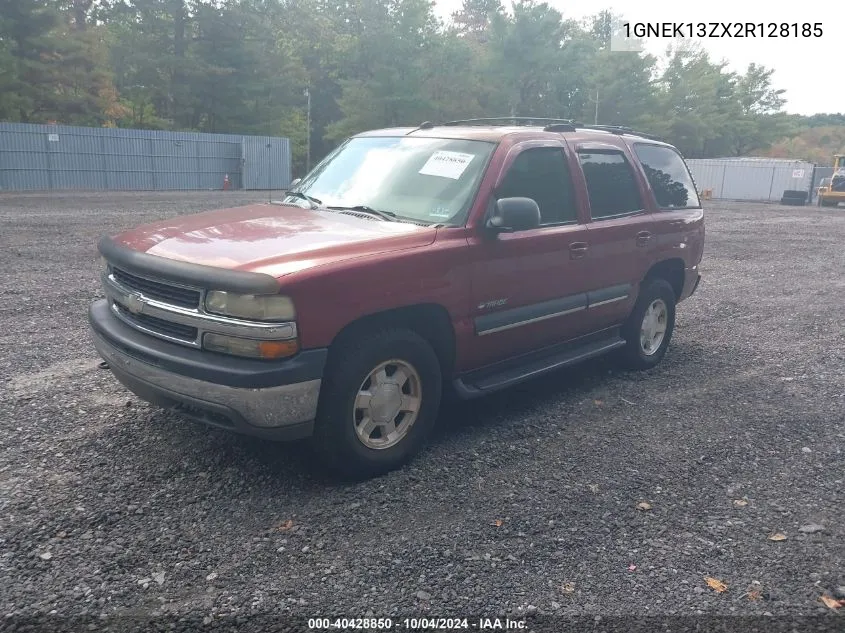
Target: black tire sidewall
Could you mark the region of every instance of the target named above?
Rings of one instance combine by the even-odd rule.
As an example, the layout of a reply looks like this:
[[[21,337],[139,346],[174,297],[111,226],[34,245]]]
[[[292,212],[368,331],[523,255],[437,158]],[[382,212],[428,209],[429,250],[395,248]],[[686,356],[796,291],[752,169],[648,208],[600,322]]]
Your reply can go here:
[[[330,361],[316,421],[314,442],[331,469],[349,476],[368,476],[385,472],[401,465],[418,452],[424,443],[436,420],[442,394],[441,369],[436,355],[430,345],[420,336],[409,330],[393,330],[364,336],[353,344],[344,345]],[[386,449],[371,449],[362,444],[355,431],[352,415],[355,399],[362,383],[376,366],[391,359],[402,360],[412,365],[419,375],[421,384],[421,404],[417,419],[406,436],[396,445]]]
[[[625,355],[629,366],[635,369],[647,369],[655,366],[663,359],[670,344],[674,330],[676,311],[676,297],[672,286],[666,281],[662,279],[653,279],[646,282],[631,314],[623,330],[623,335],[626,341]],[[659,349],[653,355],[646,355],[641,348],[640,341],[640,332],[644,315],[650,304],[657,299],[663,300],[667,307],[668,316],[667,321],[667,328]]]

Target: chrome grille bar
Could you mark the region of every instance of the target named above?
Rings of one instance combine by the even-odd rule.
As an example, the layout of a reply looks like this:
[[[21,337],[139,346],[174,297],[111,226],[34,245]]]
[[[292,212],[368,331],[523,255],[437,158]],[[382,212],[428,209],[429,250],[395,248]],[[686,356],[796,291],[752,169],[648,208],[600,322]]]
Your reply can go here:
[[[263,340],[286,340],[297,338],[296,322],[280,323],[262,323],[237,319],[208,313],[204,308],[204,288],[183,288],[200,293],[197,308],[181,306],[165,302],[142,291],[126,287],[110,268],[102,274],[102,283],[115,315],[130,327],[165,340],[197,348],[201,347],[203,334],[207,332]],[[188,333],[190,328],[196,329],[196,336],[192,338],[175,337],[175,332]],[[155,320],[172,323],[177,327],[155,328]],[[141,278],[133,272],[133,277]],[[155,280],[149,280],[155,283],[162,283]]]

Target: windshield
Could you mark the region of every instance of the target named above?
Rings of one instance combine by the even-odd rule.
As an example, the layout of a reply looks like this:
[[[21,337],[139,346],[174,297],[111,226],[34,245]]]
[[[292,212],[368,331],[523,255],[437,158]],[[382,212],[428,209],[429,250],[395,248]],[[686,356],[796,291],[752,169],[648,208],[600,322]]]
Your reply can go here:
[[[479,182],[495,145],[489,142],[465,140],[403,137],[361,137],[348,140],[331,154],[295,187],[296,191],[327,207],[364,207],[393,214],[398,218],[434,224],[462,224],[471,204]],[[302,196],[288,196],[284,202],[308,207],[312,202]]]

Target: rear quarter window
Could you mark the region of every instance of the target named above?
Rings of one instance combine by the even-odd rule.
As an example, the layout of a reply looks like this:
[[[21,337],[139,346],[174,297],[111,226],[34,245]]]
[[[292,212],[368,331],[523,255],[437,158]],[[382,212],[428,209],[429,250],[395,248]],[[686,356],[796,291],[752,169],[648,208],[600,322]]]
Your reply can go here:
[[[668,147],[644,144],[634,144],[634,151],[642,165],[649,183],[654,193],[658,206],[662,209],[700,208],[700,203],[697,191],[692,177],[686,165],[678,152]]]

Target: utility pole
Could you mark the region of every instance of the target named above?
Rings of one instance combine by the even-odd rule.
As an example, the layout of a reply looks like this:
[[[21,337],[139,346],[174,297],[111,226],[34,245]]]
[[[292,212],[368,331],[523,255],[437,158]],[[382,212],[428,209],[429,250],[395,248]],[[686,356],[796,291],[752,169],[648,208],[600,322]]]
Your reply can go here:
[[[599,89],[597,86],[596,93],[595,106],[594,125],[598,125],[598,121],[599,99]]]
[[[306,129],[306,144],[307,148],[306,161],[306,174],[310,172],[311,164],[311,96],[309,87],[306,87],[304,94],[307,100],[306,111],[307,120]]]

